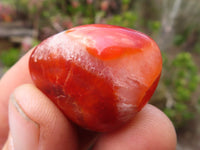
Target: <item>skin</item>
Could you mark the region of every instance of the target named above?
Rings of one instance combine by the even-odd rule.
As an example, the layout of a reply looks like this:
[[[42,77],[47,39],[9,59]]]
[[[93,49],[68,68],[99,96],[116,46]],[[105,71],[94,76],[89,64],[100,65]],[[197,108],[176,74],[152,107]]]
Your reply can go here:
[[[152,105],[148,104],[127,124],[119,129],[108,133],[103,133],[99,134],[84,130],[79,128],[70,122],[52,102],[32,84],[32,81],[28,69],[28,61],[31,51],[23,57],[8,71],[5,74],[0,81],[0,126],[0,149],[7,150],[34,150],[38,149],[45,150],[67,150],[65,149],[74,150],[82,150],[87,149],[93,144],[93,150],[108,150],[112,149],[116,150],[120,149],[129,150],[153,150],[157,149],[168,150],[176,150],[176,134],[173,126],[170,120],[158,109]]]

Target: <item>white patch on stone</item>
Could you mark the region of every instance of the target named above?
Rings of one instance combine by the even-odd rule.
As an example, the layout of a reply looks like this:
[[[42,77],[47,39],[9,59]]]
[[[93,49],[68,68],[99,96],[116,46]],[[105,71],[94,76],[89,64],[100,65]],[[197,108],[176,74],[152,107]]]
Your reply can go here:
[[[131,118],[132,118],[136,111],[136,106],[132,105],[133,104],[128,104],[121,102],[120,101],[117,105],[118,110],[119,114],[119,117],[120,121],[124,121],[125,122],[129,120]]]

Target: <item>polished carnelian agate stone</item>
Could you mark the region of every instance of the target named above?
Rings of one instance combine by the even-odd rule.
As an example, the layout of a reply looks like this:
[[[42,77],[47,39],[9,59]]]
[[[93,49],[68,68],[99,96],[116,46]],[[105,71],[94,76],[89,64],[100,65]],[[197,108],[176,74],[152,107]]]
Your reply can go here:
[[[76,27],[66,31],[57,34],[47,39],[37,46],[30,57],[29,64],[30,72],[35,85],[56,104],[71,121],[86,129],[101,132],[111,131],[130,121],[134,116],[149,100],[153,94],[158,84],[162,68],[162,60],[160,51],[156,43],[150,38],[144,34],[134,30],[117,26],[97,24],[93,24]]]

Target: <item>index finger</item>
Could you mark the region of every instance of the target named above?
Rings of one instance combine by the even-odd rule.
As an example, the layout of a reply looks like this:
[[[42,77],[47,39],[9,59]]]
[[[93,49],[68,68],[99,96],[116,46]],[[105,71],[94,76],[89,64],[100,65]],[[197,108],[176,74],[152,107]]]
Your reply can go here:
[[[32,51],[31,49],[27,54],[26,54],[12,67],[7,71],[1,79],[0,82],[0,123],[1,121],[0,128],[0,149],[1,147],[1,146],[5,141],[7,137],[8,133],[8,102],[10,95],[16,87],[22,84],[27,83],[32,83],[31,77],[29,73],[28,64],[29,57]]]

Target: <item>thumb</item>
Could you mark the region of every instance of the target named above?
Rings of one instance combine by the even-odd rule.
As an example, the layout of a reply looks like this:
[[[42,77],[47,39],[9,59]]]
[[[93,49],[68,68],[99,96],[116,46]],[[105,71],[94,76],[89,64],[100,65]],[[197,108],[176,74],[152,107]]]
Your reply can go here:
[[[64,116],[56,106],[44,95],[35,87],[32,85],[22,85],[16,89],[10,99],[9,104],[9,120],[10,134],[6,143],[3,150],[29,150],[44,149],[53,150],[58,149],[56,150],[72,149],[72,150],[76,149],[76,135],[73,128],[71,124]]]

